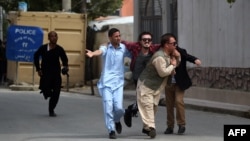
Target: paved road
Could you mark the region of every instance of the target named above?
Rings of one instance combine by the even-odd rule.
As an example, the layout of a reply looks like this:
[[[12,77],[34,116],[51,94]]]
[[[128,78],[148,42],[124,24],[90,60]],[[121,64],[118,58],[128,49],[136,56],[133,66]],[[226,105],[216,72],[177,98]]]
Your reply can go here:
[[[60,100],[56,110],[58,117],[49,117],[47,110],[48,101],[45,101],[38,91],[11,91],[8,89],[0,89],[0,141],[80,141],[84,140],[93,141],[102,141],[109,140],[107,130],[105,129],[103,115],[102,106],[100,97],[87,94],[81,94],[62,92]],[[238,117],[230,115],[199,111],[195,110],[187,109],[186,113],[187,119],[187,129],[185,135],[167,135],[163,134],[166,127],[165,124],[165,107],[159,107],[156,120],[157,137],[153,140],[160,141],[223,141],[223,124],[250,124],[250,119]],[[141,133],[142,123],[140,118],[133,118],[133,124],[131,128],[126,127],[122,119],[123,130],[122,133],[117,135],[117,139],[123,141],[135,141],[148,139],[150,138]],[[131,99],[124,99],[124,105],[126,106],[133,102]],[[177,128],[175,130],[176,133]]]

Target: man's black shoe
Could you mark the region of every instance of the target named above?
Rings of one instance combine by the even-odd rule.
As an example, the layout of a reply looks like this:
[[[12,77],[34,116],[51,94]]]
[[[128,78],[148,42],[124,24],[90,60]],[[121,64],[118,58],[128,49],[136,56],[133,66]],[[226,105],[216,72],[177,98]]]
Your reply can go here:
[[[184,134],[185,130],[185,126],[179,125],[178,134]]]
[[[156,134],[156,132],[155,128],[150,127],[150,129],[149,134],[150,138],[155,138]]]
[[[44,99],[47,100],[50,96],[51,95],[47,95],[43,94],[44,95]]]
[[[116,139],[116,136],[115,131],[111,131],[109,134],[109,138],[112,139]]]
[[[138,108],[137,103],[136,103],[129,105],[127,109],[130,113],[132,117],[138,117]]]
[[[47,100],[50,96],[51,98],[51,93],[46,93],[42,91],[40,91],[40,94],[43,94],[45,100]]]
[[[173,128],[168,127],[165,131],[164,134],[173,134]]]
[[[51,117],[56,117],[57,115],[56,116],[55,112],[50,112],[49,115]]]
[[[124,119],[124,123],[129,127],[133,126],[132,125],[132,115],[130,111],[131,110],[125,109]]]
[[[149,132],[151,132],[143,128],[142,131],[142,133],[147,134],[149,137]]]
[[[120,134],[122,131],[122,126],[120,122],[116,122],[118,123],[115,123],[115,127],[118,134]]]

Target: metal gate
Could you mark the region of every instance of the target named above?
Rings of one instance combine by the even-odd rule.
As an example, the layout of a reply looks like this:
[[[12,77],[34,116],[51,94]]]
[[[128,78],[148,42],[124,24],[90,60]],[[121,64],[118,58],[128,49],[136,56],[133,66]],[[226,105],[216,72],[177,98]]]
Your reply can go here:
[[[141,32],[146,31],[151,32],[153,35],[153,43],[160,43],[160,37],[163,33],[162,32],[162,21],[161,16],[142,16],[141,19]]]
[[[169,22],[168,32],[172,32],[173,33],[177,36],[177,0],[171,0],[171,2],[169,2],[169,5],[164,6],[162,2],[164,0],[141,0],[139,7],[140,22],[140,26],[139,33],[145,31],[151,32],[153,35],[153,43],[160,43],[160,36],[164,34],[163,31],[163,26],[162,16],[167,16],[168,24]],[[162,9],[165,8],[166,8],[169,13],[170,14],[162,15]]]

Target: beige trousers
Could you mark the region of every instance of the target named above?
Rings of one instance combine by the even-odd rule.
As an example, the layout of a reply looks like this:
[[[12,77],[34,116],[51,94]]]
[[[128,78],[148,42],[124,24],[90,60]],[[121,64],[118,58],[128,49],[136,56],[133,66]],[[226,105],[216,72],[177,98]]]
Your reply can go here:
[[[158,105],[160,98],[160,93],[161,95],[160,89],[155,91],[145,86],[143,82],[139,80],[138,79],[137,90],[136,88],[137,96],[137,102],[139,111],[143,124],[143,128],[147,130],[151,127],[155,128],[155,115],[157,111]]]

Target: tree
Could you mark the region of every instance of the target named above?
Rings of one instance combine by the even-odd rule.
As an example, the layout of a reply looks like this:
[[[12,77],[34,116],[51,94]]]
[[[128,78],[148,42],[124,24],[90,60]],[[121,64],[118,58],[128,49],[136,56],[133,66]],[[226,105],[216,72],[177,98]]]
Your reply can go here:
[[[105,16],[104,17],[115,13],[117,9],[120,9],[122,5],[123,0],[91,0],[91,2],[90,3],[86,3],[86,9],[88,14],[88,18],[92,20],[101,16]],[[73,11],[78,13],[82,13],[83,11],[82,7],[83,3],[84,0],[72,0],[73,5],[72,10]]]
[[[0,0],[0,5],[3,7],[6,12],[11,11],[11,10],[16,11],[18,6],[18,0]]]
[[[226,1],[230,4],[230,8],[231,8],[233,4],[235,1],[236,0],[228,0]]]
[[[18,9],[18,2],[20,2],[22,1],[27,3],[28,7],[28,11],[46,11],[50,12],[61,11],[62,7],[62,0],[0,0],[0,5],[2,5],[6,12],[11,11],[17,11]],[[86,3],[86,7],[89,19],[94,19],[101,16],[105,16],[109,15],[114,14],[117,9],[121,8],[123,0],[91,0],[91,2],[90,3]],[[86,2],[86,0],[72,0],[72,12],[81,13],[83,12],[83,2]]]
[[[48,0],[4,0],[0,1],[0,3],[7,12],[10,11],[17,11],[18,9],[18,2],[26,2],[28,6],[28,10],[31,11],[56,11],[60,9],[61,9],[62,5],[61,0],[52,0],[54,1]]]

